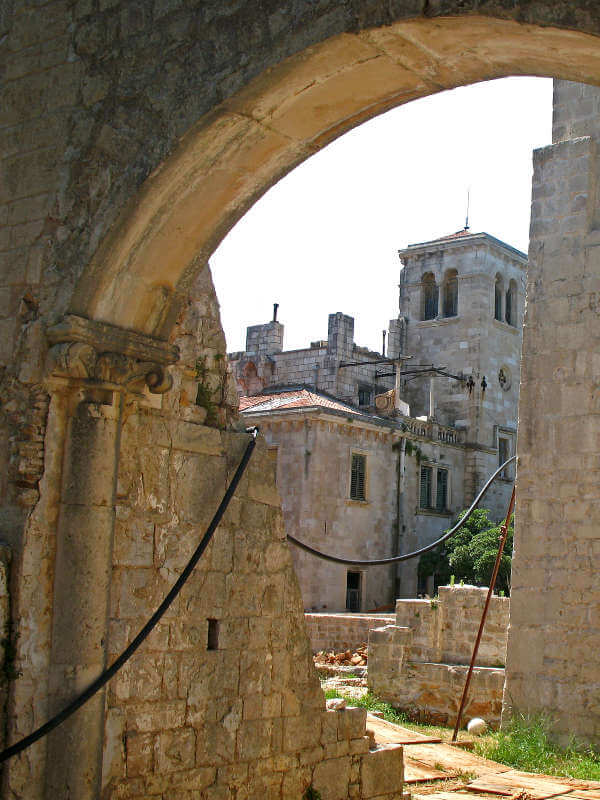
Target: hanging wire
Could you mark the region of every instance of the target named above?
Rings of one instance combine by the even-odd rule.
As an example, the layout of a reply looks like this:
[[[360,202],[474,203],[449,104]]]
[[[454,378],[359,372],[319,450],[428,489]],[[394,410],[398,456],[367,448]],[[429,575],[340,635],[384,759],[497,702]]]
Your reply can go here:
[[[513,456],[507,460],[493,473],[462,518],[448,531],[441,537],[429,545],[409,553],[387,558],[375,560],[352,560],[324,553],[311,547],[303,542],[288,534],[287,539],[301,549],[321,559],[335,563],[351,566],[364,567],[386,565],[406,561],[417,557],[432,550],[455,534],[468,520],[494,481],[506,468],[512,462],[516,460],[517,456]]]

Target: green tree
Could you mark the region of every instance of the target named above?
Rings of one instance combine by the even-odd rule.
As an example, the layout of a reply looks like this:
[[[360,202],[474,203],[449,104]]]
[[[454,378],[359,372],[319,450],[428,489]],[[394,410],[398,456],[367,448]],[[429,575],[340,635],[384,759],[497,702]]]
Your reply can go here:
[[[424,578],[434,575],[435,587],[448,583],[451,575],[455,575],[455,580],[480,586],[488,586],[490,581],[497,553],[501,533],[500,526],[489,518],[489,509],[476,509],[466,523],[453,537],[421,557],[418,569],[419,577]],[[513,520],[511,520],[496,583],[496,591],[503,590],[508,596],[510,592],[511,565],[513,546]],[[457,516],[457,522],[467,512],[463,511]]]

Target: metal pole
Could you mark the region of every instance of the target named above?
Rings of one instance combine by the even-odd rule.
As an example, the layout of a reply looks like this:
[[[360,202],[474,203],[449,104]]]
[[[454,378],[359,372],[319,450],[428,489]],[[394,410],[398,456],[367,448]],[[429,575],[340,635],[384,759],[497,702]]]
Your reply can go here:
[[[459,728],[466,701],[471,680],[474,666],[483,632],[484,627],[499,568],[504,547],[506,541],[509,524],[513,512],[515,501],[515,487],[513,486],[511,497],[505,521],[501,528],[501,533],[498,551],[492,575],[481,620],[463,692],[457,718],[452,737],[452,743],[456,741]]]

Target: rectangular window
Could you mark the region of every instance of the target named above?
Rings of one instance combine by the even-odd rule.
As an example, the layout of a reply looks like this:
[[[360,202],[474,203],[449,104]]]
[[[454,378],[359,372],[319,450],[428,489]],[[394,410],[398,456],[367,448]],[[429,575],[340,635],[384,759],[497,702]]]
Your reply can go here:
[[[366,501],[366,456],[361,454],[352,453],[350,492],[350,499],[361,501]]]
[[[370,406],[371,402],[371,389],[368,387],[360,386],[358,390],[358,400],[359,406]]]
[[[498,440],[498,466],[500,466],[504,463],[510,458],[509,438],[499,437]],[[507,478],[509,477],[509,469],[508,467],[502,472],[500,477]]]
[[[432,475],[433,471],[432,467],[426,466],[421,466],[420,479],[420,508],[432,508]]]
[[[448,470],[437,468],[436,491],[436,510],[439,512],[443,512],[447,509],[448,503]]]

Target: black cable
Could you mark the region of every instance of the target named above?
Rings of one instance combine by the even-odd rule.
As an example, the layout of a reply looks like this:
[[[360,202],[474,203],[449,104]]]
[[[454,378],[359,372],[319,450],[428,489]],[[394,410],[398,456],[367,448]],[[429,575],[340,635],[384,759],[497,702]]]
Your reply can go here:
[[[387,565],[412,559],[433,549],[456,533],[467,521],[495,479],[517,456],[513,456],[498,468],[488,480],[465,514],[454,527],[433,543],[413,552],[393,557],[383,559],[363,561],[346,559],[323,553],[288,535],[287,539],[303,550],[324,560],[345,565],[366,567],[370,566]]]
[[[85,690],[60,712],[32,733],[0,752],[0,764],[23,751],[56,728],[89,700],[108,682],[129,659],[140,646],[163,616],[182,589],[209,543],[228,506],[231,499],[243,475],[256,444],[257,428],[247,429],[252,436],[230,484],[202,539],[177,580],[158,608],[133,640],[115,661]]]

